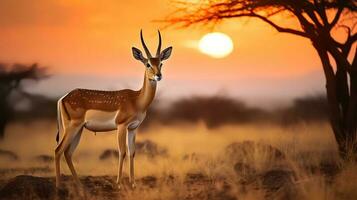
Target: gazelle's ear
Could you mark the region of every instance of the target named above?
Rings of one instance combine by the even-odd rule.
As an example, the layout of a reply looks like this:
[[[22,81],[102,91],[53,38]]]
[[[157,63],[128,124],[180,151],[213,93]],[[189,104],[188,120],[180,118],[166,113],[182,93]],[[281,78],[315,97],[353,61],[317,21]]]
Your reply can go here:
[[[165,49],[161,52],[160,57],[161,60],[165,60],[169,58],[171,54],[172,50],[172,47],[169,47]]]
[[[144,62],[145,58],[143,57],[142,52],[138,49],[134,47],[132,47],[132,52],[135,59],[140,61],[143,62]]]

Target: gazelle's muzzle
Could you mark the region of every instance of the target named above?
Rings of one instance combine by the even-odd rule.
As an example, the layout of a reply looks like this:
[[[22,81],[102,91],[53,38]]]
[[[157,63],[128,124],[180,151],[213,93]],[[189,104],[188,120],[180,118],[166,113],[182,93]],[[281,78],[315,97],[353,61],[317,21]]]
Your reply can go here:
[[[154,77],[155,82],[156,81],[160,81],[162,79],[162,75],[160,74],[156,75]]]

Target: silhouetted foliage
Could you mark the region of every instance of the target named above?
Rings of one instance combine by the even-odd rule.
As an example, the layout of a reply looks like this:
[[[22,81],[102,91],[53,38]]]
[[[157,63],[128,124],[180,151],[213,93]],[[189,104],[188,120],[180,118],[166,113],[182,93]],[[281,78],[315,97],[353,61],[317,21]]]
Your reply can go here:
[[[142,130],[156,124],[167,125],[174,125],[182,123],[191,124],[202,122],[209,128],[216,128],[223,125],[269,123],[286,126],[294,125],[300,123],[326,122],[328,119],[326,115],[327,99],[322,95],[317,95],[301,97],[294,100],[291,106],[275,108],[275,110],[269,111],[259,108],[246,106],[241,100],[225,96],[220,95],[218,96],[198,96],[190,98],[185,98],[179,99],[163,107],[160,105],[160,101],[156,101],[147,112],[147,117],[139,128]],[[52,99],[46,96],[30,94],[22,91],[20,94],[11,96],[12,102],[24,101],[28,101],[26,109],[17,110],[13,110],[13,114],[17,117],[11,120],[15,121],[32,121],[44,119],[56,120],[56,107],[57,99]]]
[[[40,68],[37,64],[29,65],[31,66],[20,64],[15,64],[11,65],[0,63],[0,139],[4,137],[5,129],[8,122],[13,112],[13,106],[12,102],[9,102],[9,97],[14,90],[22,91],[23,87],[22,83],[26,80],[38,80],[42,78],[46,77],[45,68]]]
[[[277,112],[279,116],[278,117],[283,125],[287,125],[294,124],[300,122],[311,122],[328,121],[328,106],[326,97],[323,96],[325,95],[317,95],[315,96],[307,96],[302,98],[298,98],[294,100],[293,105],[287,108],[281,110]]]
[[[18,94],[17,95],[13,95],[9,98],[14,102],[17,102],[17,104],[25,103],[27,107],[20,109],[14,109],[12,114],[16,116],[11,120],[16,121],[31,121],[39,119],[45,119],[49,118],[52,119],[56,118],[57,114],[57,100],[43,95],[33,94],[26,92],[22,91],[20,92],[13,92]]]
[[[253,121],[260,121],[265,114],[265,112],[259,109],[252,108],[248,108],[245,104],[240,101],[227,97],[219,96],[213,96],[209,97],[195,97],[176,101],[170,106],[165,115],[164,122],[174,121],[191,122],[195,123],[196,122],[202,121],[210,128],[218,126],[224,124],[247,123]]]
[[[286,126],[293,125],[304,122],[326,122],[328,119],[326,114],[327,100],[323,95],[311,96],[301,97],[294,100],[291,106],[284,108],[278,108],[272,111],[267,111],[263,109],[251,107],[247,107],[242,101],[224,96],[193,97],[191,98],[178,99],[165,108],[159,108],[157,103],[153,105],[148,112],[148,116],[140,127],[145,128],[156,122],[162,124],[170,125],[180,123],[191,123],[204,122],[208,128],[215,128],[223,125],[232,124],[261,123],[272,123]]]

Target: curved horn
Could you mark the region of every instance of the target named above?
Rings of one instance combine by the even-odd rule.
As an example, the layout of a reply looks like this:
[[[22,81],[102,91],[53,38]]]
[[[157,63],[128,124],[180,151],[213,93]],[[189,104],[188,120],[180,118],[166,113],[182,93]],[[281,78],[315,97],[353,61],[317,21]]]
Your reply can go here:
[[[150,58],[152,57],[149,50],[148,49],[144,41],[142,33],[142,29],[140,32],[140,34],[142,45],[149,59]]]
[[[156,54],[157,58],[160,54],[161,52],[161,35],[159,30],[158,29],[159,41],[159,42]]]

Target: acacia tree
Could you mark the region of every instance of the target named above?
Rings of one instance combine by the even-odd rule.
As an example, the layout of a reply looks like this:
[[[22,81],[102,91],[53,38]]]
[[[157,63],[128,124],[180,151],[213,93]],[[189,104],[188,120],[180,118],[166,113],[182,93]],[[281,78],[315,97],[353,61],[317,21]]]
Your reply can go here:
[[[21,83],[25,80],[38,80],[46,77],[45,68],[39,67],[35,64],[29,66],[21,64],[15,64],[11,65],[0,63],[0,139],[4,138],[5,130],[6,126],[10,118],[12,112],[11,103],[8,98],[14,90],[22,90]]]
[[[356,18],[357,4],[357,0],[204,0],[194,3],[178,2],[178,10],[163,20],[168,26],[177,25],[182,28],[197,24],[201,24],[205,25],[218,23],[224,19],[239,18],[255,18],[263,21],[281,33],[286,33],[309,39],[319,55],[322,65],[326,81],[326,89],[328,104],[330,122],[339,150],[340,157],[346,160],[357,160],[357,142],[356,138],[357,120],[357,55],[356,46],[357,34],[355,28],[357,22]],[[297,27],[285,27],[280,24],[282,20],[278,21],[273,18],[277,15],[287,16],[298,21]],[[345,29],[346,35],[343,40],[339,40],[331,34],[335,28]]]

